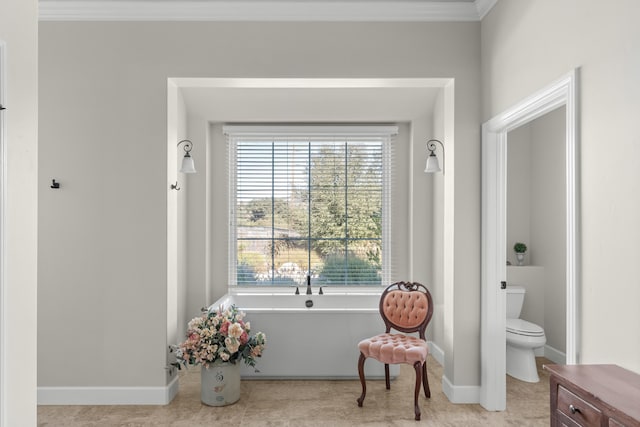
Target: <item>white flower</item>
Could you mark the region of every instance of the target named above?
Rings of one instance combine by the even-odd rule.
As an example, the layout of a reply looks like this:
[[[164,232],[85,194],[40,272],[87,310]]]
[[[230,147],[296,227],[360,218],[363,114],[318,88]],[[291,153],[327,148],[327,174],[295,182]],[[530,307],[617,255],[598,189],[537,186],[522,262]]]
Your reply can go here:
[[[239,338],[242,334],[243,330],[242,326],[238,323],[234,323],[229,327],[228,334],[229,336],[235,338]]]
[[[202,320],[202,317],[195,317],[197,318],[193,318],[188,324],[188,329],[193,329],[197,328]]]
[[[236,339],[231,337],[227,337],[225,340],[225,344],[228,351],[232,354],[233,354],[237,352],[239,348],[239,341]]]

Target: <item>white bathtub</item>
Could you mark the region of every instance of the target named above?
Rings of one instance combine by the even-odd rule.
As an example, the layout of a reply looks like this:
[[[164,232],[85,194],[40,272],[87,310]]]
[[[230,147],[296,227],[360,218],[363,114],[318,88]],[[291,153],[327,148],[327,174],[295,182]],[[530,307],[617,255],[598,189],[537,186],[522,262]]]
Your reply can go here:
[[[267,347],[256,366],[259,372],[243,364],[241,370],[242,378],[330,378],[335,379],[358,378],[357,363],[359,355],[358,342],[364,338],[384,332],[384,324],[379,313],[379,300],[381,291],[343,290],[324,289],[325,295],[317,295],[318,287],[313,288],[313,295],[305,295],[305,289],[301,287],[299,296],[294,294],[295,288],[233,290],[214,303],[212,307],[235,305],[246,313],[246,319],[251,322],[252,333],[263,331],[267,337]],[[372,359],[368,359],[365,365],[366,378],[384,378],[384,365]],[[400,369],[392,364],[390,373],[394,378]],[[312,301],[312,307],[307,307],[308,301]]]

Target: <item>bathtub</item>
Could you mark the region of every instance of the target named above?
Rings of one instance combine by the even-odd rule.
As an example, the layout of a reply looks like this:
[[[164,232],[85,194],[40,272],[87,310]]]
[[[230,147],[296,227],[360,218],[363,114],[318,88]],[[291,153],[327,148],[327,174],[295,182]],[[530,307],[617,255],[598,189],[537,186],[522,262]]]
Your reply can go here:
[[[267,289],[244,289],[232,290],[213,304],[212,308],[234,304],[246,313],[246,320],[250,321],[252,333],[263,331],[267,337],[267,348],[255,366],[260,372],[255,372],[254,368],[242,364],[241,372],[242,378],[285,379],[289,378],[308,379],[347,379],[358,378],[357,362],[359,357],[358,342],[367,337],[384,332],[384,324],[379,313],[379,301],[381,290],[343,290],[324,289],[324,295],[317,295],[318,288],[313,287],[313,295],[306,295],[302,286],[299,295],[294,294],[295,288]],[[365,365],[366,378],[384,378],[384,365],[373,359],[368,359]],[[393,364],[389,369],[392,377],[398,376],[399,367]]]

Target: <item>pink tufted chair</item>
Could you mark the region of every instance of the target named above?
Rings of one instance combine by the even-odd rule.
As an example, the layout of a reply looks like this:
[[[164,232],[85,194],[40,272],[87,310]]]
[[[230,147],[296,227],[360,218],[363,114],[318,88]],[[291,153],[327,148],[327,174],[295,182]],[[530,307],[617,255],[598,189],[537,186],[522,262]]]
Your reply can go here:
[[[367,357],[371,357],[385,364],[385,371],[386,389],[390,389],[389,364],[407,363],[413,365],[416,375],[414,402],[415,420],[420,420],[421,413],[418,403],[421,381],[424,388],[425,396],[430,399],[430,392],[427,376],[426,361],[428,350],[425,335],[426,328],[433,314],[433,303],[431,295],[427,288],[421,284],[408,282],[397,282],[387,287],[380,297],[379,310],[386,326],[386,333],[362,340],[358,345],[360,352],[358,364],[358,370],[362,388],[362,394],[357,400],[358,406],[362,408],[366,393],[366,384],[364,374],[364,364]],[[406,333],[418,332],[419,337],[391,333],[391,329]]]

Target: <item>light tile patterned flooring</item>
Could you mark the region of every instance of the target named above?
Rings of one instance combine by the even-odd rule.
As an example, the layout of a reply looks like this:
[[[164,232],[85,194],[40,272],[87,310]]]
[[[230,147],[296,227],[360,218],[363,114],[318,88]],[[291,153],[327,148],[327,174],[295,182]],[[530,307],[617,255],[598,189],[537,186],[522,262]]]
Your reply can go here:
[[[440,426],[547,426],[549,422],[549,375],[540,368],[549,360],[541,358],[537,359],[541,381],[535,384],[524,383],[507,376],[507,410],[502,412],[488,412],[478,404],[451,404],[441,390],[442,368],[431,356],[428,362],[428,375],[432,398],[427,400],[421,390],[420,405],[423,418],[419,422],[414,420],[413,405],[413,389],[415,382],[415,371],[408,365],[402,366],[399,377],[392,382],[390,391],[385,391],[384,380],[371,380],[367,382],[367,395],[362,408],[358,407],[356,401],[362,391],[359,380],[326,381],[289,380],[285,381],[265,380],[244,380],[241,384],[241,400],[235,404],[225,407],[209,407],[200,403],[200,376],[197,368],[181,371],[179,393],[168,406],[38,406],[38,426],[228,426],[413,426],[417,425]]]

